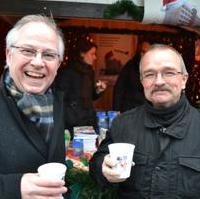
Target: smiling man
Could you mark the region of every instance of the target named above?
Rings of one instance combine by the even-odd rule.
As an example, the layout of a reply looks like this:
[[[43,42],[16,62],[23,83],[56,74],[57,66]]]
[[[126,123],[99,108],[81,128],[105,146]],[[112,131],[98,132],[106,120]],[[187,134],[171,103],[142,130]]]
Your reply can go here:
[[[185,88],[188,76],[185,65],[181,56],[174,48],[166,45],[151,45],[149,50],[145,53],[140,62],[140,77],[146,99],[145,104],[120,115],[112,123],[111,131],[107,133],[107,137],[101,144],[91,160],[90,165],[90,172],[94,179],[101,185],[107,187],[118,184],[119,194],[119,199],[190,199],[188,198],[196,199],[200,198],[200,171],[199,167],[200,163],[200,114],[198,110],[191,106],[184,93]],[[112,161],[108,153],[108,145],[119,142],[135,144],[135,150],[133,160],[135,164],[132,168],[130,177],[126,179],[119,178],[120,174],[115,172],[114,168],[116,163]]]
[[[55,180],[43,179],[37,175],[37,168],[41,165],[48,162],[59,162],[64,163],[65,159],[64,132],[64,126],[61,118],[63,117],[62,110],[62,94],[55,91],[52,85],[58,69],[63,58],[64,50],[64,45],[62,33],[57,27],[53,20],[43,16],[37,15],[28,15],[19,20],[15,25],[8,33],[6,39],[6,66],[2,78],[0,92],[0,111],[2,115],[0,122],[0,198],[5,199],[17,199],[50,198],[54,199],[63,198],[62,194],[67,191],[64,180]]]
[[[140,67],[141,81],[144,88],[144,92],[146,99],[150,101],[155,107],[160,108],[165,107],[169,107],[177,103],[181,96],[182,92],[185,88],[188,77],[187,70],[186,72],[185,66],[181,57],[177,52],[170,48],[165,48],[162,46],[157,46],[157,48],[153,48],[152,50],[145,54],[145,58],[141,60]]]

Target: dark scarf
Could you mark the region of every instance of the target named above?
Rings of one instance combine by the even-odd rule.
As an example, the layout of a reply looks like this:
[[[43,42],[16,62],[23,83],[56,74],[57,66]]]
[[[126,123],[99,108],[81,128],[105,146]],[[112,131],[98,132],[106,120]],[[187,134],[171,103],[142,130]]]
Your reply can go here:
[[[171,107],[162,109],[157,109],[153,107],[148,102],[146,105],[147,115],[144,122],[147,127],[160,129],[158,130],[160,131],[153,131],[155,132],[159,132],[159,134],[155,134],[158,142],[159,150],[157,151],[159,156],[169,145],[171,136],[172,137],[178,139],[183,139],[188,131],[188,126],[187,124],[189,119],[189,115],[190,105],[184,94],[183,93],[178,103]]]
[[[46,142],[48,142],[53,130],[53,99],[52,90],[50,89],[44,94],[43,95],[39,95],[27,93],[24,93],[18,90],[14,82],[10,76],[8,71],[7,71],[4,78],[4,82],[9,93],[13,98],[16,102],[18,107],[25,116],[31,121],[36,124],[36,126],[39,130],[45,141]]]
[[[147,114],[150,115],[147,117],[148,119],[147,123],[150,125],[150,124],[155,127],[158,126],[162,126],[167,127],[174,123],[175,123],[182,120],[182,119],[185,115],[185,113],[189,111],[189,103],[184,94],[183,93],[178,103],[172,106],[172,107],[160,109],[154,108],[151,104],[147,102],[146,105]]]

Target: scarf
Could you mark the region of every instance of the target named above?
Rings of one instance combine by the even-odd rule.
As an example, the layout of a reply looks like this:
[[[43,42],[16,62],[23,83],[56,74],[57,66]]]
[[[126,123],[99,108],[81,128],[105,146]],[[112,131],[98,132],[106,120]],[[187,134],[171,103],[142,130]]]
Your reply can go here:
[[[168,108],[158,109],[153,107],[150,103],[146,103],[147,114],[150,114],[150,117],[147,118],[151,118],[149,122],[155,126],[161,126],[159,125],[166,127],[170,126],[170,125],[179,121],[184,117],[186,112],[188,112],[189,108],[189,103],[184,94],[183,93],[178,103]]]
[[[169,146],[171,138],[182,139],[184,138],[188,131],[188,126],[187,124],[189,119],[190,105],[185,95],[183,93],[179,101],[174,105],[170,107],[161,109],[154,108],[150,103],[146,103],[146,108],[148,116],[146,117],[145,118],[145,122],[144,120],[145,126],[152,128],[160,128],[159,132],[163,133],[155,134],[159,145],[158,155],[159,155]]]
[[[10,76],[8,71],[7,71],[4,78],[4,82],[8,91],[8,92],[13,98],[17,104],[17,106],[22,113],[32,122],[34,123],[40,132],[46,143],[48,142],[53,130],[53,96],[52,91],[50,88],[45,94],[41,95],[34,94],[28,93],[24,93],[18,90],[13,80]]]

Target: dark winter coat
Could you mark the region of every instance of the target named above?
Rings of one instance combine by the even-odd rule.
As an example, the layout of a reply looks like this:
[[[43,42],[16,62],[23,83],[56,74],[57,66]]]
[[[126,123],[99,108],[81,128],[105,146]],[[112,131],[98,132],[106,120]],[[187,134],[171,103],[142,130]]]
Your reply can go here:
[[[178,104],[164,110],[154,109],[151,105],[147,103],[123,114],[114,120],[112,128],[106,139],[102,143],[93,157],[90,163],[90,173],[97,182],[103,186],[107,186],[111,185],[102,174],[102,162],[104,157],[108,152],[108,144],[113,143],[122,142],[135,144],[136,148],[133,158],[135,165],[131,171],[131,177],[119,184],[119,198],[122,199],[200,199],[200,112],[189,104],[184,95]]]
[[[142,105],[145,101],[142,84],[141,84],[140,80],[139,67],[140,58],[141,58],[140,54],[138,53],[129,61],[127,63],[122,69],[118,77],[114,86],[113,93],[113,110],[124,112],[140,105]]]
[[[88,125],[96,127],[96,113],[93,106],[93,100],[97,99],[100,96],[96,92],[94,71],[91,66],[81,61],[75,61],[70,63],[68,67],[60,71],[57,77],[56,81],[56,85],[58,89],[64,91],[64,114],[65,128],[71,129],[75,126],[86,126]]]
[[[2,84],[1,83],[0,92],[0,111],[1,115],[0,124],[0,199],[21,199],[20,186],[21,178],[24,173],[37,173],[37,168],[41,165],[45,163],[52,162],[60,162],[64,163],[65,157],[64,134],[64,126],[61,118],[63,117],[62,106],[62,96],[57,92],[55,93],[54,98],[54,116],[53,114],[54,122],[54,128],[52,136],[48,145],[45,143],[43,138],[33,123],[24,116],[19,110],[16,105],[15,101],[10,97]]]

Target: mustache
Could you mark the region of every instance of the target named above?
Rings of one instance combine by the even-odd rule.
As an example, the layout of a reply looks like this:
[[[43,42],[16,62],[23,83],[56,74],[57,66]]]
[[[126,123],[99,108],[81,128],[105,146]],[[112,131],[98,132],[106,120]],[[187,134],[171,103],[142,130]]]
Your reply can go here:
[[[166,91],[170,92],[172,91],[168,88],[164,87],[156,87],[158,88],[154,88],[151,93],[162,91]]]

